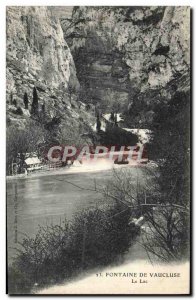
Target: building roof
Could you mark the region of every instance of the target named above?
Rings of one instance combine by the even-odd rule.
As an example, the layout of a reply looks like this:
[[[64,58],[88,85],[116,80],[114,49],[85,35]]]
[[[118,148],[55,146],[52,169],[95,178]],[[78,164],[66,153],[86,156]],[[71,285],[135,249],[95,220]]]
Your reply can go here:
[[[27,165],[40,164],[41,162],[38,157],[30,157],[26,159],[25,162]]]

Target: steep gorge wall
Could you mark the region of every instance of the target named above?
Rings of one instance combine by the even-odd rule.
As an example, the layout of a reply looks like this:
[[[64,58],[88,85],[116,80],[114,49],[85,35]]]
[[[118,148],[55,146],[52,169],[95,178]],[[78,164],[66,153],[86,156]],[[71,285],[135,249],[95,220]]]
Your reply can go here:
[[[75,90],[79,89],[79,83],[76,74],[74,61],[68,46],[64,38],[62,29],[58,18],[53,17],[47,7],[16,7],[7,7],[7,90],[8,116],[10,112],[10,118],[13,122],[14,118],[9,105],[11,97],[17,101],[17,104],[23,107],[23,101],[24,93],[27,92],[30,103],[32,102],[33,86],[37,88],[39,96],[39,104],[45,103],[46,108],[48,108],[52,117],[55,113],[55,107],[62,110],[69,102],[68,87],[70,86]]]
[[[61,22],[65,37],[68,43],[75,61],[79,81],[85,92],[85,97],[95,103],[102,101],[107,105],[113,103],[120,102],[122,106],[130,104],[139,96],[143,95],[148,103],[163,97],[171,98],[172,90],[168,86],[173,82],[180,88],[184,89],[189,88],[190,50],[190,7],[77,7],[73,9],[72,19],[62,17]]]
[[[19,123],[22,117],[17,117],[12,113],[13,107],[9,105],[11,97],[17,100],[18,105],[24,107],[23,102],[24,93],[27,92],[31,104],[32,100],[32,90],[35,85],[39,94],[39,104],[45,103],[51,117],[55,115],[56,108],[66,115],[70,99],[69,91],[70,87],[81,100],[102,106],[108,113],[113,106],[117,111],[129,109],[133,103],[141,98],[148,104],[168,98],[168,100],[177,89],[185,90],[190,88],[189,76],[190,64],[190,7],[76,7],[72,8],[54,7],[30,7],[7,7],[7,92],[8,114],[11,121],[16,119]]]

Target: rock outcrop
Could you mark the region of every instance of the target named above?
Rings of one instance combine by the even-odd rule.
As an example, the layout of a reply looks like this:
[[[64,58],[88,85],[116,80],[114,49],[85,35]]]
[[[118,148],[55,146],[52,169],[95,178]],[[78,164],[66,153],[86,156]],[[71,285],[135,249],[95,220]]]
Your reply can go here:
[[[30,103],[32,103],[33,86],[37,88],[39,95],[39,104],[45,104],[52,117],[56,110],[64,111],[76,98],[76,94],[80,101],[100,106],[107,113],[113,109],[117,112],[130,110],[134,103],[145,100],[145,105],[151,106],[142,114],[152,120],[152,103],[169,99],[175,91],[180,89],[185,90],[190,88],[190,7],[76,7],[67,9],[62,7],[30,7],[7,7],[7,92],[8,114],[11,120],[15,119],[13,101],[14,100],[22,107],[23,115],[28,116],[29,112],[24,110],[23,97],[26,92]]]
[[[36,87],[39,95],[39,103],[41,106],[44,102],[46,108],[50,111],[51,116],[55,114],[55,108],[62,110],[69,104],[69,88],[76,92],[79,88],[79,83],[76,76],[75,65],[69,48],[65,40],[59,19],[52,16],[50,10],[46,7],[7,7],[7,92],[8,114],[13,121],[15,115],[10,112],[14,112],[13,101],[17,106],[24,107],[23,100],[24,94],[27,93],[29,101],[29,111],[31,107],[34,86]],[[24,116],[28,116],[29,112],[23,110]]]
[[[61,23],[64,31],[64,35],[70,47],[76,66],[78,78],[82,87],[85,91],[85,95],[91,101],[95,103],[102,101],[108,106],[113,102],[123,106],[132,103],[139,96],[144,95],[147,103],[161,97],[171,97],[172,90],[170,88],[167,94],[167,86],[172,82],[178,84],[179,80],[187,86],[189,86],[188,82],[190,66],[190,7],[77,7],[73,9],[72,18],[61,18]]]

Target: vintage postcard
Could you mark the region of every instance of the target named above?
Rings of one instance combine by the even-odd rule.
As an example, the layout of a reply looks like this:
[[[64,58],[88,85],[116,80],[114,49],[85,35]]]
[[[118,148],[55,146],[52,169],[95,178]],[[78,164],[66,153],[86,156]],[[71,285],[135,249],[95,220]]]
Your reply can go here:
[[[190,108],[191,104],[190,89],[190,37],[191,9],[187,6],[6,6],[6,126],[7,238],[7,294],[56,295],[186,295],[191,294],[190,277],[191,258],[190,193]]]

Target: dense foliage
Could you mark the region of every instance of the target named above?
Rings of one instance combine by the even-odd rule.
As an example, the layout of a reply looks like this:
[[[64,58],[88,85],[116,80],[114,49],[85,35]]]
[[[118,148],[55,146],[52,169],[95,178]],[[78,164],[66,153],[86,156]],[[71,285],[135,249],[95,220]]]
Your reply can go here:
[[[120,255],[124,254],[132,244],[135,238],[139,233],[139,227],[129,223],[130,213],[127,211],[120,215],[117,214],[122,207],[118,204],[111,206],[106,206],[102,209],[94,208],[81,212],[74,217],[73,221],[68,223],[66,220],[60,225],[53,225],[45,227],[41,227],[34,238],[30,237],[24,239],[13,264],[9,268],[8,272],[9,278],[9,293],[29,293],[32,288],[36,286],[40,288],[45,285],[53,284],[61,281],[69,280],[72,276],[77,275],[81,272],[86,270],[111,264],[117,261]]]
[[[128,132],[117,126],[109,126],[106,128],[106,132],[103,132],[99,135],[101,135],[101,143],[104,145],[115,145],[120,147],[123,146],[135,146],[138,141],[138,136],[130,132]]]
[[[152,142],[148,149],[150,157],[158,161],[160,175],[156,179],[159,186],[159,195],[155,199],[164,206],[157,209],[158,219],[152,216],[152,214],[148,216],[156,234],[148,242],[148,249],[152,249],[161,256],[163,260],[180,259],[189,255],[190,227],[189,223],[190,221],[190,94],[187,92],[176,92],[172,99],[166,103],[162,103],[156,106],[154,120],[154,137]],[[156,247],[162,251],[157,252]]]

